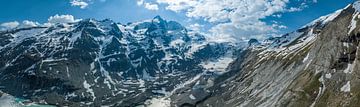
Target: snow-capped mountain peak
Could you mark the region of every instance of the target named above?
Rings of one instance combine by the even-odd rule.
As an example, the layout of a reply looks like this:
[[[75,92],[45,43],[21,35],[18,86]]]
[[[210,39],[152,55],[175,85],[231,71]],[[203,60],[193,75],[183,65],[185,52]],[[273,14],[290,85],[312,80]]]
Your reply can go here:
[[[11,29],[6,31],[0,31],[0,40],[5,42],[0,43],[0,79],[8,82],[1,82],[0,85],[6,87],[3,91],[17,97],[29,99],[38,98],[35,102],[39,102],[44,99],[48,104],[60,105],[64,106],[69,105],[92,105],[97,106],[111,104],[118,104],[131,106],[141,104],[146,100],[159,95],[163,95],[163,93],[158,93],[159,90],[170,91],[174,90],[180,84],[192,79],[195,75],[205,74],[208,72],[225,72],[227,65],[234,57],[228,57],[237,48],[232,45],[224,43],[208,43],[203,35],[188,32],[186,28],[174,21],[168,21],[158,16],[152,19],[124,25],[115,22],[109,19],[99,21],[95,19],[85,19],[77,22],[69,23],[59,23],[48,26],[43,26]],[[63,100],[54,100],[54,98],[60,98]],[[222,60],[230,61],[225,63]],[[218,66],[216,63],[222,63]],[[210,65],[206,63],[214,63]]]

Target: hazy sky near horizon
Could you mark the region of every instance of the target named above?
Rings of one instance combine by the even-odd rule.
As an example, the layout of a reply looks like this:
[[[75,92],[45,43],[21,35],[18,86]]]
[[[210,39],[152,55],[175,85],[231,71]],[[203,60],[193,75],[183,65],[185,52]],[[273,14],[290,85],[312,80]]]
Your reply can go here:
[[[158,14],[165,19],[177,21],[189,28],[206,32],[226,38],[231,37],[238,39],[259,38],[261,39],[270,35],[276,35],[288,32],[293,31],[319,17],[333,12],[346,6],[356,0],[0,0],[0,23],[15,22],[23,23],[24,20],[28,20],[31,22],[46,23],[51,20],[48,17],[58,15],[58,16],[51,19],[62,20],[71,20],[93,18],[100,20],[108,18],[121,23],[134,22],[152,18]]]

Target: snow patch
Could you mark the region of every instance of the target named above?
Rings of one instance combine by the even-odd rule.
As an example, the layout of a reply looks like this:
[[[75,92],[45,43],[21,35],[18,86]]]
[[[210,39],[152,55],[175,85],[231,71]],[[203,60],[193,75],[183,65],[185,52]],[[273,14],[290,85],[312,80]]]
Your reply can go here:
[[[215,61],[209,62],[202,62],[200,65],[206,69],[212,72],[225,72],[228,65],[234,60],[233,58],[225,57],[226,58],[221,58]]]
[[[309,58],[309,52],[306,57],[303,59],[303,63],[305,63]]]
[[[195,100],[197,99],[195,98],[197,97],[193,96],[193,94],[190,94],[189,97],[190,99]]]
[[[337,11],[333,14],[329,15],[322,23],[323,24],[327,23],[333,20],[340,14],[342,10],[339,10]]]
[[[190,46],[192,47],[184,54],[190,57],[192,57],[193,54],[199,50],[205,47],[205,45],[203,44],[194,44]]]
[[[356,1],[355,3],[354,1],[353,7],[358,13],[360,10],[360,1]]]
[[[356,27],[357,21],[355,19],[358,17],[359,13],[360,12],[356,12],[353,16],[351,22],[351,23],[348,28],[350,28],[349,32],[348,30],[348,35],[350,35],[350,34]]]
[[[329,14],[325,16],[323,16],[306,25],[302,27],[304,28],[308,26],[312,26],[319,22],[321,22],[322,26],[323,25],[335,19],[344,9],[340,9],[335,12],[330,14]]]
[[[170,46],[175,47],[182,46],[185,42],[185,41],[181,39],[179,39],[172,41],[170,44]]]
[[[341,88],[340,90],[343,92],[350,92],[350,81],[346,81],[348,82],[342,87]]]
[[[93,89],[89,88],[91,87],[90,83],[89,85],[86,80],[83,82],[83,86],[87,91],[86,92],[90,93],[93,97],[93,101],[94,101],[96,97],[94,93]]]
[[[66,66],[67,77],[71,78],[70,77],[70,75],[68,66]]]
[[[332,73],[329,73],[325,74],[325,77],[328,79],[330,79],[332,75],[330,74]]]
[[[344,41],[343,46],[348,47],[349,47],[349,43],[345,43]]]
[[[164,92],[165,94],[165,96],[160,98],[153,98],[149,100],[148,99],[145,103],[146,107],[168,107],[172,106],[169,104],[171,103],[170,96],[174,94],[175,94],[176,91],[184,87],[189,84],[193,83],[198,80],[199,80],[202,75],[204,75],[204,73],[196,75],[194,78],[193,78],[183,83],[176,85],[176,87],[170,92]],[[161,90],[165,91],[164,89]]]
[[[152,75],[151,77],[150,74],[145,70],[147,69],[143,69],[142,72],[143,75],[142,76],[143,79],[148,80],[152,79]]]
[[[314,107],[316,103],[319,99],[322,94],[323,94],[326,87],[325,86],[325,82],[323,77],[322,75],[319,79],[319,83],[320,81],[322,85],[319,87],[319,91],[315,100],[311,105],[310,107]]]
[[[93,61],[90,65],[90,70],[94,70],[95,68],[95,63]]]
[[[349,63],[347,67],[343,72],[346,73],[351,73],[352,72],[351,68],[354,67],[352,66],[354,65]]]
[[[170,100],[166,98],[154,98],[145,102],[146,107],[170,107],[171,105],[170,104]]]
[[[15,99],[13,96],[8,95],[4,94],[6,95],[2,95],[0,98],[0,102],[1,106],[6,107],[20,107],[20,105],[18,104],[16,104]]]
[[[139,83],[139,87],[145,87],[145,81],[141,79],[138,79]]]

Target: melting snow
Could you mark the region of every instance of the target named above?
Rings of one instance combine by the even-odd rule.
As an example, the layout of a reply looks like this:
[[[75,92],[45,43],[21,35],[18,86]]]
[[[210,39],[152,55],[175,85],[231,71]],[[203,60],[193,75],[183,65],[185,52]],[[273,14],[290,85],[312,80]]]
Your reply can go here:
[[[156,18],[152,20],[154,21],[152,22],[156,23],[160,23],[160,20],[157,18]]]
[[[353,65],[352,64],[348,64],[347,68],[342,72],[347,73],[351,73],[351,69]]]
[[[178,39],[173,41],[170,43],[170,46],[175,47],[181,46],[181,45],[185,43],[186,42],[181,39]]]
[[[211,62],[204,62],[199,65],[203,66],[206,69],[212,72],[225,72],[226,69],[229,64],[234,60],[233,58],[225,57],[226,58],[221,58],[215,61]]]
[[[356,12],[353,16],[351,22],[350,26],[349,24],[350,31],[349,29],[348,34],[350,34],[356,27],[357,21],[355,19],[358,17],[359,13],[360,12]]]
[[[321,82],[322,86],[319,87],[319,91],[315,100],[311,105],[310,107],[314,107],[316,103],[316,101],[318,101],[320,97],[323,93],[326,87],[325,86],[325,82],[323,77],[322,75],[319,79],[319,82]]]
[[[345,43],[344,41],[343,46],[348,47],[349,47],[349,43]]]
[[[327,23],[333,20],[341,13],[342,9],[335,12],[335,13],[328,16],[322,23],[323,24]]]
[[[360,1],[357,1],[353,4],[353,8],[357,11],[359,12],[360,10]]]
[[[193,78],[181,84],[179,84],[170,92],[164,92],[166,93],[164,97],[158,98],[153,98],[149,100],[148,99],[145,103],[146,107],[170,107],[170,105],[171,101],[169,97],[174,94],[177,90],[182,88],[189,84],[196,82],[203,74],[204,76],[204,73],[200,74],[199,74]]]
[[[344,9],[339,9],[341,10],[337,10],[336,12],[329,14],[325,16],[323,16],[306,25],[303,27],[315,25],[317,22],[321,22],[322,26],[323,25],[335,19],[343,10]]]
[[[154,98],[152,99],[145,102],[145,103],[147,106],[145,107],[170,107],[170,100],[165,98]]]
[[[350,81],[348,81],[343,87],[342,86],[340,90],[343,92],[350,92]]]
[[[90,70],[94,70],[95,69],[95,65],[93,61],[90,65]]]
[[[143,79],[148,80],[152,79],[152,75],[151,77],[150,74],[145,70],[147,69],[143,69],[142,72],[143,75],[142,76]]]
[[[67,65],[66,67],[67,77],[70,77],[69,69]]]
[[[91,87],[90,83],[89,85],[86,80],[83,82],[83,86],[87,91],[85,92],[89,92],[93,97],[93,101],[94,101],[96,97],[95,96],[93,89],[89,88]]]
[[[330,74],[332,73],[329,73],[325,74],[325,77],[328,79],[330,79],[332,75]]]
[[[277,57],[279,56],[283,56],[290,55],[290,53],[298,52],[305,48],[307,46],[311,45],[311,43],[315,41],[317,35],[313,33],[313,29],[311,29],[309,33],[308,33],[304,36],[302,36],[304,33],[305,32],[293,32],[286,36],[282,37],[279,39],[278,39],[280,42],[275,43],[271,45],[264,51],[259,54],[267,56],[268,51],[280,53]],[[291,45],[289,46],[290,43],[292,43],[295,42],[297,43],[295,45]],[[306,58],[302,61],[305,61],[309,59],[310,58]],[[288,42],[284,43],[282,43],[286,41]],[[301,36],[301,37],[299,39],[299,36]],[[299,41],[294,41],[297,40]],[[282,57],[285,58],[287,57]]]
[[[205,45],[203,44],[193,44],[192,46],[191,44],[191,47],[188,51],[188,52],[184,54],[191,57],[192,55],[192,54],[205,47]]]
[[[15,103],[15,98],[9,95],[2,95],[0,98],[0,102],[1,106],[8,107],[18,107],[21,106]]]
[[[191,94],[189,95],[190,99],[195,100],[197,98]]]
[[[70,98],[77,97],[77,96],[74,92],[69,94],[68,93],[65,97],[65,100],[68,100]]]
[[[308,60],[309,56],[309,52],[306,57],[303,59],[303,63],[304,63]]]
[[[141,79],[138,79],[139,83],[139,87],[145,87],[145,81]]]

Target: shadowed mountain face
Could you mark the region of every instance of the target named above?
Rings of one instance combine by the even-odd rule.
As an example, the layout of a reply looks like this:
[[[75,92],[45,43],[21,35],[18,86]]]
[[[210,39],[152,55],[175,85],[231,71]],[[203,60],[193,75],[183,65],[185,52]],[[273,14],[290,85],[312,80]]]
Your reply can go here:
[[[237,59],[230,67],[230,71],[237,71],[234,75],[223,78],[219,78],[212,88],[208,88],[213,91],[211,96],[192,104],[199,106],[209,106],[217,107],[221,106],[230,107],[234,106],[247,107],[336,107],[340,106],[345,107],[358,106],[360,99],[359,89],[360,56],[359,43],[360,37],[359,33],[360,29],[358,21],[359,19],[359,1],[331,14],[320,18],[300,29],[294,32],[275,38],[270,38],[259,44],[252,40],[252,44],[245,52],[241,59]]]
[[[119,24],[107,19],[100,21],[89,19],[74,23],[61,23],[47,27],[18,28],[0,32],[0,81],[1,90],[9,94],[19,98],[30,99],[36,102],[45,102],[52,105],[65,106],[72,106],[89,105],[96,106],[105,105],[134,106],[143,104],[146,100],[155,96],[163,95],[196,76],[206,73],[219,73],[224,72],[227,65],[222,65],[223,69],[217,69],[216,63],[222,59],[228,59],[227,63],[232,62],[232,52],[236,48],[233,44],[227,43],[211,43],[206,41],[205,37],[201,35],[188,30],[177,22],[171,21],[167,21],[158,16],[154,19],[125,25]],[[206,63],[215,63],[213,66]]]

